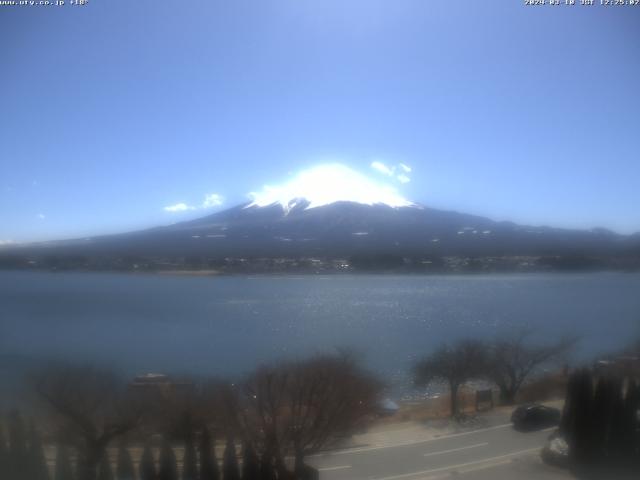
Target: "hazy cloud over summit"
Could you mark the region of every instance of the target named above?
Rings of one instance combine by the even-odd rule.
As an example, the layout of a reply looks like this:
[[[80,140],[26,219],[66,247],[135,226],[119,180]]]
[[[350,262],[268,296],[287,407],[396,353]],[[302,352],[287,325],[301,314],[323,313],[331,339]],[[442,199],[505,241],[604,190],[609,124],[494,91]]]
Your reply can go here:
[[[205,195],[203,202],[198,206],[190,205],[184,202],[180,202],[175,204],[164,207],[164,211],[171,213],[185,212],[186,211],[197,210],[211,208],[222,205],[224,202],[224,198],[219,194],[215,193],[211,193]]]

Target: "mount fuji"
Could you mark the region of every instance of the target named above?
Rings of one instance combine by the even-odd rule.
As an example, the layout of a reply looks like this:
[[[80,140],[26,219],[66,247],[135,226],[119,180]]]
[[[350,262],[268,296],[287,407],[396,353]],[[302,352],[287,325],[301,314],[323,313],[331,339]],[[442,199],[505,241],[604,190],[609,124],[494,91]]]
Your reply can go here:
[[[214,265],[230,259],[299,259],[303,258],[346,259],[358,256],[407,258],[417,260],[450,257],[467,258],[512,257],[550,257],[631,258],[636,266],[640,258],[640,235],[622,235],[603,229],[577,230],[521,225],[511,222],[499,222],[484,217],[430,208],[407,200],[390,187],[382,187],[344,166],[323,166],[303,173],[281,187],[266,187],[247,203],[197,219],[141,231],[73,240],[24,245],[0,250],[0,263],[19,266],[28,263],[42,263],[45,258],[55,257],[65,265],[74,264],[181,264]]]
[[[350,201],[339,201],[311,208],[311,201],[297,197],[284,205],[277,203],[263,206],[247,203],[198,219],[136,232],[25,246],[4,251],[2,255],[17,254],[39,257],[52,255],[109,258],[134,257],[140,259],[191,257],[205,257],[210,259],[237,258],[299,258],[303,257],[346,258],[356,255],[392,255],[406,257],[459,256],[555,256],[578,255],[597,256],[640,255],[640,239],[637,235],[625,236],[603,229],[577,230],[524,226],[509,222],[498,222],[482,217],[449,211],[437,210],[414,204],[396,207],[381,203],[369,205]]]

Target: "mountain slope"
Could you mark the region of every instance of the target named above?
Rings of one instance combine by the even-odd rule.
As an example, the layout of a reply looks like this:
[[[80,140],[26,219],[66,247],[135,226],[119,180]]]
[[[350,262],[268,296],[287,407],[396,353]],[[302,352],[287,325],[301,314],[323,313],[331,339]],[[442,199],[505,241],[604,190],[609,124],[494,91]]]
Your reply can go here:
[[[482,217],[422,207],[417,205],[394,207],[382,204],[369,205],[352,202],[336,202],[312,208],[301,198],[287,205],[275,204],[266,206],[242,205],[198,219],[143,231],[65,242],[55,242],[45,245],[35,245],[11,250],[31,254],[162,257],[203,256],[213,258],[236,257],[324,257],[342,258],[362,254],[415,256],[438,255],[478,256],[551,255],[617,255],[640,251],[638,236],[623,236],[603,229],[577,230],[523,226],[508,222],[498,222]]]

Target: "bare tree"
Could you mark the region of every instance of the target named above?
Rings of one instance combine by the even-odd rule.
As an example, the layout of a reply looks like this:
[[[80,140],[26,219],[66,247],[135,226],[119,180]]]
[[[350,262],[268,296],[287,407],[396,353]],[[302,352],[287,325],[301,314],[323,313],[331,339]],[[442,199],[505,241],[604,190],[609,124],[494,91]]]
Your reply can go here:
[[[576,342],[575,338],[563,338],[553,343],[545,345],[534,345],[530,342],[531,330],[524,330],[508,338],[498,339],[489,346],[486,373],[489,379],[496,383],[500,390],[501,401],[506,404],[515,404],[516,395],[523,384],[529,376],[544,365],[560,358],[570,350]]]
[[[185,441],[193,437],[194,433],[205,421],[206,411],[201,389],[197,388],[197,384],[192,378],[166,379],[155,384],[150,384],[145,388],[135,392],[136,398],[145,404],[146,410],[145,428],[151,429],[149,433],[159,433],[171,439],[178,439]]]
[[[78,480],[95,480],[98,466],[105,453],[106,448],[112,440],[136,427],[141,417],[142,409],[127,395],[117,377],[112,372],[92,367],[65,366],[49,369],[36,377],[36,389],[39,394],[51,408],[63,434],[72,440],[78,449],[79,456],[78,467]]]
[[[231,411],[231,404],[235,402],[237,420],[247,443],[261,446],[263,451],[267,453],[275,463],[275,468],[281,469],[284,464],[284,457],[286,453],[285,433],[287,389],[290,372],[287,364],[282,364],[275,366],[264,366],[255,371],[244,383],[240,391],[234,394],[231,390],[227,390],[227,409]]]
[[[447,382],[450,392],[450,410],[451,416],[457,416],[459,412],[458,393],[460,386],[472,379],[481,377],[484,373],[486,360],[486,347],[482,342],[471,340],[464,340],[452,345],[444,345],[418,363],[415,367],[415,380],[418,385],[427,385],[435,381]]]
[[[306,361],[290,365],[286,393],[287,412],[284,429],[286,441],[291,447],[295,456],[295,470],[298,475],[304,470],[304,457],[330,445],[352,434],[368,419],[375,413],[381,385],[376,379],[361,369],[352,355],[340,354],[336,355],[321,355]]]
[[[288,475],[284,465],[284,457],[291,453],[295,454],[297,472],[304,468],[304,457],[349,435],[369,416],[374,412],[380,385],[373,377],[362,370],[351,355],[322,355],[303,362],[289,362],[260,368],[244,382],[239,401],[241,406],[237,412],[246,442],[261,448],[263,476],[267,477],[271,474],[264,470],[273,468],[281,478]]]

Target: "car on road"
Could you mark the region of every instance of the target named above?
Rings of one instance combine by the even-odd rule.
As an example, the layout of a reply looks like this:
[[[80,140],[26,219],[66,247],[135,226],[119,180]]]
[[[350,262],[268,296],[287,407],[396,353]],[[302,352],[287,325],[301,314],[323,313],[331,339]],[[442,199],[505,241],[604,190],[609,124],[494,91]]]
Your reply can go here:
[[[528,404],[517,407],[512,413],[511,420],[515,429],[522,431],[532,431],[555,426],[559,424],[561,416],[560,410],[555,408],[539,404]]]

